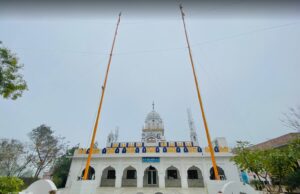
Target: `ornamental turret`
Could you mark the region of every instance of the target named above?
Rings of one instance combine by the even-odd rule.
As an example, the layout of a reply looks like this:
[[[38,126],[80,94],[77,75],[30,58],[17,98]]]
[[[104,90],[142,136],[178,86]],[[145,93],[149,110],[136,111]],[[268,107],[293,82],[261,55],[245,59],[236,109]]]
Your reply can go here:
[[[144,142],[146,146],[157,146],[161,141],[165,141],[164,132],[164,128],[163,121],[159,114],[155,111],[154,106],[154,102],[153,104],[153,108],[151,112],[149,113],[148,114],[145,120],[145,121],[142,132],[142,142]]]

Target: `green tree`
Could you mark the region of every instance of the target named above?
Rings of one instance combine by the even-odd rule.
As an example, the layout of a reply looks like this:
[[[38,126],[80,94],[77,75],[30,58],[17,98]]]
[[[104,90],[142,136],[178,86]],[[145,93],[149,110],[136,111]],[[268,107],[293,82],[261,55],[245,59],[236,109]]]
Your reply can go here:
[[[299,162],[300,154],[300,139],[294,139],[289,145],[289,149],[290,149],[292,153],[291,153],[294,157],[298,159],[298,166],[296,167],[295,168],[294,172],[291,173],[285,177],[284,182],[283,180],[285,187],[286,185],[286,189],[290,192],[294,191],[296,189],[300,189],[300,165],[299,167],[300,161]]]
[[[285,178],[283,182],[285,183],[283,184],[287,186],[286,187],[287,191],[291,192],[297,189],[300,189],[300,169],[298,166],[297,170],[296,170],[290,174]]]
[[[249,142],[245,141],[237,141],[237,144],[235,148],[235,152],[236,154],[232,159],[240,169],[244,170],[248,170],[255,173],[257,176],[259,183],[260,181],[259,185],[262,185],[267,188],[268,191],[271,192],[272,188],[265,184],[266,179],[267,181],[268,174],[265,168],[264,167],[264,162],[263,164],[264,159],[264,155],[263,151],[250,149],[251,145],[252,146]]]
[[[14,177],[0,177],[0,194],[8,194],[14,192],[19,192],[24,183],[23,182],[21,179]]]
[[[291,152],[295,157],[299,159],[300,157],[300,138],[298,138],[293,140],[292,140],[289,145],[288,145]]]
[[[56,158],[60,157],[62,155],[65,148],[64,141],[63,143],[64,138],[57,136],[54,135],[54,132],[50,127],[43,124],[43,125],[40,126],[34,129],[29,133],[29,137],[32,143],[32,148],[34,152],[33,161],[32,159],[33,164],[36,168],[36,171],[34,177],[38,177],[42,170],[46,169],[45,168],[50,166],[54,162]]]
[[[292,173],[293,173],[295,169],[297,166],[297,159],[293,154],[292,149],[291,151],[289,147],[282,149],[272,149],[264,151],[265,155],[265,160],[263,160],[263,164],[268,172],[272,180],[273,184],[279,185],[278,186],[278,192],[282,192],[282,190],[283,180]]]
[[[62,156],[58,158],[55,162],[53,167],[52,168],[52,179],[55,184],[58,188],[64,188],[67,181],[68,176],[70,167],[71,165],[72,159],[71,157],[73,156],[75,149],[79,148],[78,147],[74,147],[70,149],[67,149],[66,153]]]
[[[255,150],[250,148],[249,142],[243,142],[241,141],[237,143],[236,151],[236,155],[232,159],[241,169],[245,170],[249,170],[255,173],[262,185],[269,175],[271,179],[273,184],[278,185],[278,193],[282,191],[282,186],[287,177],[293,173],[297,167],[297,160],[299,159],[300,151],[300,140],[298,139],[291,143],[287,146],[280,148],[265,150]],[[264,184],[268,192],[274,192],[274,188],[269,185]]]
[[[15,100],[19,97],[21,97],[24,90],[27,90],[27,86],[26,82],[23,78],[23,77],[19,72],[20,69],[22,69],[23,65],[18,63],[18,59],[14,53],[13,53],[8,49],[3,46],[1,40],[0,42],[0,95],[5,99],[11,99]]]

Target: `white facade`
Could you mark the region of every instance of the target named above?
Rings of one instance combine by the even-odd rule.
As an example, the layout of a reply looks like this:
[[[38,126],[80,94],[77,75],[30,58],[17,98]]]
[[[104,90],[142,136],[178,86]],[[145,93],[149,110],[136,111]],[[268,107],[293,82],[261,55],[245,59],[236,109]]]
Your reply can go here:
[[[157,187],[164,188],[166,187],[165,182],[166,170],[170,167],[174,167],[178,169],[180,177],[181,187],[184,188],[188,188],[187,179],[187,170],[194,166],[200,169],[203,179],[203,181],[210,180],[210,169],[212,168],[211,161],[209,154],[188,154],[183,153],[179,154],[176,153],[172,154],[159,153],[159,154],[144,154],[126,154],[126,156],[104,156],[100,154],[95,157],[95,153],[91,162],[91,167],[95,168],[95,180],[99,183],[98,186],[100,187],[101,178],[103,174],[104,169],[111,167],[115,169],[116,175],[114,187],[118,188],[122,186],[122,179],[124,171],[127,167],[132,167],[136,170],[137,178],[137,187],[142,188],[144,180],[143,179],[145,170],[150,166],[152,166],[157,170],[158,176],[158,183]],[[234,163],[229,161],[231,154],[227,153],[222,154],[218,154],[217,159],[217,165],[223,169],[225,173],[226,179],[231,180],[239,181],[239,175],[238,170]],[[86,157],[78,155],[73,158],[70,170],[70,172],[66,187],[71,187],[81,176],[86,164]],[[151,162],[142,162],[143,157],[160,157],[160,162],[155,163]]]
[[[139,142],[119,142],[111,141],[113,134],[109,134],[107,147],[102,149],[94,149],[89,172],[89,178],[92,182],[89,187],[95,187],[90,193],[118,193],[124,193],[129,190],[136,194],[138,191],[161,192],[168,190],[168,189],[180,193],[205,193],[207,185],[214,177],[209,149],[206,147],[201,148],[195,141],[177,142],[166,142],[164,135],[164,128],[163,121],[160,116],[154,109],[147,115],[144,126],[142,130],[142,140]],[[86,149],[77,149],[74,154],[64,194],[65,193],[72,193],[78,190],[79,185],[83,184],[81,178],[83,174],[88,154]],[[230,159],[233,155],[228,148],[220,145],[214,148],[216,160],[219,171],[222,181],[230,180],[240,182],[238,169]],[[192,138],[196,136],[194,126],[190,131]],[[222,138],[222,144],[227,145],[226,140]]]

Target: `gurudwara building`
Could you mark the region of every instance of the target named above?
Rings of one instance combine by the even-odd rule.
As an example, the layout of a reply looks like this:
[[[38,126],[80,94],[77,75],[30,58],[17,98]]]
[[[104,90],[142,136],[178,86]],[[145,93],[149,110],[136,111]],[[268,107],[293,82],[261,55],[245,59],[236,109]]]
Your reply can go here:
[[[207,140],[209,147],[201,147],[198,140],[193,120],[190,113],[189,115],[190,141],[167,141],[163,121],[159,114],[155,111],[153,103],[153,109],[146,117],[142,132],[141,141],[135,142],[118,142],[118,134],[110,133],[107,139],[107,144],[105,148],[94,148],[94,144],[109,71],[116,38],[121,17],[121,12],[119,15],[103,84],[101,96],[91,142],[89,149],[77,149],[73,157],[68,178],[65,189],[59,191],[64,194],[94,194],[98,193],[105,194],[198,194],[206,193],[211,194],[221,193],[228,194],[254,194],[252,187],[241,184],[238,169],[231,160],[233,155],[227,145],[225,138],[217,138],[212,145],[202,103],[200,92],[185,24],[183,8],[180,4],[181,15],[184,27],[187,45],[200,107],[206,132]]]
[[[121,18],[121,13],[119,14],[105,75],[98,109],[91,141],[89,149],[80,148],[76,150],[72,158],[72,161],[67,181],[65,188],[59,190],[58,194],[172,194],[215,194],[219,193],[228,194],[253,194],[257,193],[249,185],[241,183],[239,176],[239,170],[231,160],[233,155],[228,146],[225,138],[217,138],[213,141],[211,141],[207,124],[193,60],[184,18],[184,14],[182,4],[180,8],[184,30],[198,98],[207,137],[208,147],[203,147],[199,144],[193,120],[189,112],[190,141],[167,141],[163,121],[159,114],[155,111],[153,103],[153,110],[146,117],[142,132],[141,141],[135,142],[118,142],[118,133],[110,133],[107,138],[107,144],[105,148],[96,148],[95,141],[105,90],[116,38]],[[45,190],[45,185],[48,185],[51,190],[55,189],[54,183],[48,180],[33,185],[31,190],[28,190],[24,193],[41,194],[40,190]],[[32,192],[35,188],[39,188],[38,192]]]
[[[93,193],[130,193],[134,194],[139,193],[160,193],[205,193],[208,181],[215,179],[208,147],[201,147],[198,142],[193,120],[189,114],[190,141],[167,141],[164,135],[165,130],[163,121],[159,114],[153,109],[146,117],[142,133],[141,141],[137,142],[117,142],[118,137],[117,133],[112,132],[108,135],[106,147],[101,149],[94,149],[92,155],[93,155],[88,174],[88,179],[92,181]],[[238,169],[232,161],[230,161],[233,155],[227,145],[225,138],[218,138],[213,141],[215,154],[218,170],[220,177],[220,182],[228,180],[235,181],[240,181]],[[76,185],[80,183],[83,176],[87,157],[89,150],[81,148],[75,151],[72,162],[69,175],[66,186],[65,192],[74,193],[79,189]]]

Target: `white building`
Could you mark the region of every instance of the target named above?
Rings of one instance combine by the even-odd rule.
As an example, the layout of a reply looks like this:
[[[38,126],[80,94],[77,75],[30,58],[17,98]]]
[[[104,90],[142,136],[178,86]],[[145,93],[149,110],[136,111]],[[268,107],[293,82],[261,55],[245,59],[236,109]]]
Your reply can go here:
[[[142,133],[142,137],[140,142],[117,142],[117,134],[110,133],[107,140],[107,147],[100,149],[94,149],[89,172],[88,177],[93,180],[89,188],[93,188],[93,193],[121,193],[130,193],[135,194],[140,192],[145,194],[161,192],[162,193],[207,193],[207,185],[214,177],[210,155],[208,147],[199,147],[191,115],[189,113],[190,136],[192,141],[178,142],[174,142],[166,141],[164,134],[164,126],[163,121],[159,114],[153,109],[146,117]],[[215,141],[216,146],[214,147],[216,160],[220,176],[223,183],[227,180],[236,181],[240,181],[238,169],[230,159],[233,155],[230,151],[224,138],[220,138],[219,141]],[[66,187],[61,193],[79,193],[81,182],[81,178],[83,174],[87,158],[87,149],[77,149],[74,154]]]

